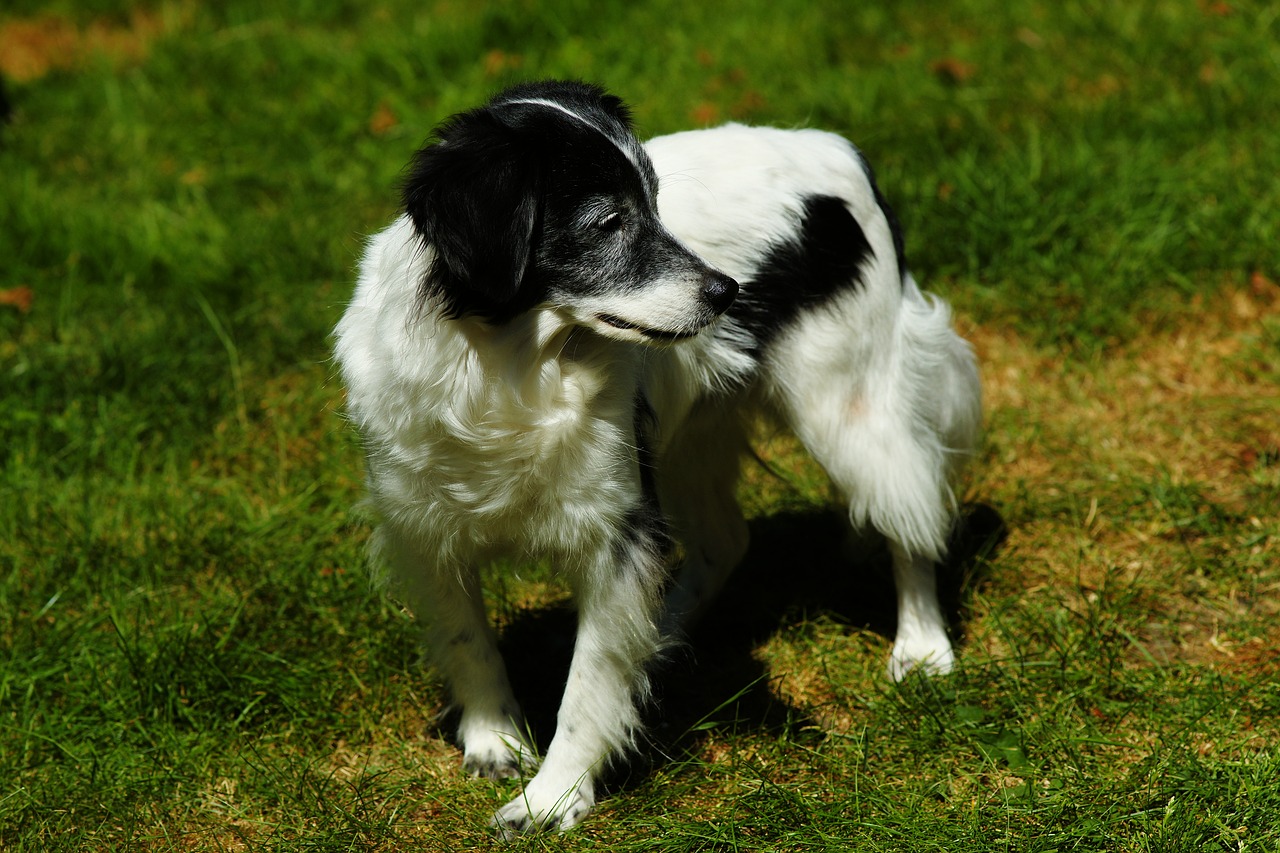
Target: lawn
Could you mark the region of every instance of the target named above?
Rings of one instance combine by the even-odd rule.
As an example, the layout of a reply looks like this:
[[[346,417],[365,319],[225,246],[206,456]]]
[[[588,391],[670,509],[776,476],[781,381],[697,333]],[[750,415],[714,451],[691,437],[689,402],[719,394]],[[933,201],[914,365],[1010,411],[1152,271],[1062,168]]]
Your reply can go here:
[[[975,0],[850,4],[827,0],[747,0],[729,7],[683,2],[256,2],[7,0],[0,23],[0,294],[0,850],[447,850],[497,847],[484,822],[519,786],[464,778],[439,683],[421,662],[412,619],[367,581],[359,444],[345,422],[329,349],[364,237],[394,216],[399,171],[436,122],[514,80],[564,75],[602,82],[631,103],[644,136],[731,120],[840,130],[864,148],[907,231],[906,253],[920,281],[950,302],[981,360],[988,412],[984,450],[964,485],[965,517],[944,575],[961,661],[951,677],[891,684],[883,674],[893,631],[892,588],[877,544],[847,553],[822,475],[786,435],[765,435],[742,487],[754,545],[720,612],[662,668],[647,740],[585,824],[564,837],[532,837],[511,847],[567,850],[1280,851],[1280,17],[1273,3],[1172,0],[1115,4]],[[489,575],[490,602],[540,743],[548,743],[573,623],[551,567],[511,564]]]

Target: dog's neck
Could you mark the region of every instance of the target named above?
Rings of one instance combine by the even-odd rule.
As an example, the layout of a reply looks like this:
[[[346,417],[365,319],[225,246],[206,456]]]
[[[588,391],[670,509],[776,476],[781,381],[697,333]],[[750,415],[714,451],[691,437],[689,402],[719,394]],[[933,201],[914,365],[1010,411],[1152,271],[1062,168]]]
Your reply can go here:
[[[481,373],[486,381],[508,390],[511,400],[534,409],[560,403],[589,408],[618,396],[629,401],[633,395],[641,353],[638,347],[608,340],[571,322],[554,308],[539,308],[499,325],[468,319],[443,321],[456,329],[467,345],[461,356],[466,362],[466,371]]]

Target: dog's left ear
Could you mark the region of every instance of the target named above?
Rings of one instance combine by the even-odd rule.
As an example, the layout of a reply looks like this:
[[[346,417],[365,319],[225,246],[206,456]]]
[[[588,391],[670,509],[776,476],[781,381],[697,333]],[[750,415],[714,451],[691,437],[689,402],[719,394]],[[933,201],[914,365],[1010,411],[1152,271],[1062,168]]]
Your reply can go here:
[[[429,271],[420,286],[422,299],[437,302],[451,316],[472,315],[495,321],[507,320],[538,301],[525,285],[534,249],[534,237],[539,213],[541,180],[537,141],[517,132],[488,110],[480,109],[454,116],[437,131],[438,141],[416,152],[403,185],[403,204],[424,244],[434,252]]]

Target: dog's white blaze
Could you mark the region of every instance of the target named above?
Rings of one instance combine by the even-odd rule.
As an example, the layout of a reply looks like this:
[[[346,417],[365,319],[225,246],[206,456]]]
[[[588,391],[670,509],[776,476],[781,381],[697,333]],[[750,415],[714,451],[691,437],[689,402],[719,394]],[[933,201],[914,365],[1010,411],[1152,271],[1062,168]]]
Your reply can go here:
[[[639,163],[636,150],[620,141],[617,137],[586,117],[555,101],[535,98],[524,98],[504,101],[502,105],[513,104],[524,104],[541,106],[556,110],[570,117],[603,135],[623,153],[631,163],[639,168]]]

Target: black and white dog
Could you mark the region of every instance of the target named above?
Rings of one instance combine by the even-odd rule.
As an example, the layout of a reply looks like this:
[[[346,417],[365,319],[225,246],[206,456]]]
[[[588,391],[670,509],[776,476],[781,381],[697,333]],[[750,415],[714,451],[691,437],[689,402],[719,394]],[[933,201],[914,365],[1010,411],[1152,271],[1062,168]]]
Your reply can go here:
[[[900,615],[888,673],[948,672],[954,659],[935,590],[934,563],[943,553],[956,506],[948,481],[974,448],[981,416],[980,389],[972,350],[952,329],[947,306],[923,295],[904,266],[901,235],[864,159],[849,142],[828,132],[728,126],[637,142],[626,106],[596,86],[549,81],[519,86],[446,121],[413,160],[403,189],[404,214],[368,243],[353,300],[337,327],[336,356],[349,393],[348,407],[367,444],[376,559],[425,627],[430,651],[460,710],[464,766],[475,776],[509,777],[537,767],[482,600],[477,571],[497,557],[550,559],[575,593],[580,623],[555,735],[525,791],[495,814],[499,833],[572,826],[589,814],[601,766],[633,742],[647,685],[646,663],[706,605],[747,549],[747,527],[733,495],[750,426],[761,413],[791,428],[847,498],[851,523],[876,528],[891,544]]]

